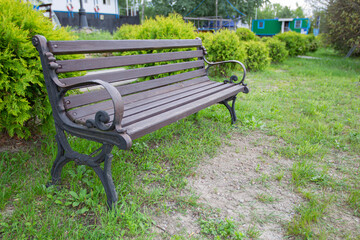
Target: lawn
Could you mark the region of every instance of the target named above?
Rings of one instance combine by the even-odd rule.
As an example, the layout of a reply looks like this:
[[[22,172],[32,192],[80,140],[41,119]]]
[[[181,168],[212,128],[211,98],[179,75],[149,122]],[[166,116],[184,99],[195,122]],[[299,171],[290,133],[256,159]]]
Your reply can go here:
[[[188,180],[194,176],[199,165],[207,158],[217,156],[219,149],[236,134],[245,135],[255,133],[260,133],[279,142],[269,154],[270,158],[286,158],[292,162],[292,166],[284,169],[282,175],[290,175],[292,191],[303,200],[295,209],[292,219],[281,225],[286,237],[298,239],[353,239],[360,238],[360,227],[347,225],[346,220],[341,226],[334,213],[341,213],[356,221],[360,220],[360,60],[355,58],[344,59],[329,49],[321,49],[310,55],[321,59],[288,58],[285,63],[274,65],[263,71],[249,73],[246,81],[251,89],[249,94],[239,94],[236,109],[239,121],[231,127],[229,114],[223,105],[214,106],[135,141],[130,151],[113,150],[114,159],[112,173],[119,197],[117,212],[107,212],[105,204],[105,194],[100,181],[92,170],[84,166],[77,166],[73,163],[66,165],[63,171],[61,187],[47,187],[52,163],[57,151],[53,132],[32,142],[20,144],[16,147],[0,153],[0,238],[5,239],[135,239],[190,239],[228,239],[267,238],[255,228],[242,229],[240,223],[234,220],[214,218],[214,209],[198,202],[199,197],[188,190]],[[158,226],[153,217],[177,212],[198,211],[197,223],[201,231],[194,235],[177,234],[165,237],[153,230]],[[76,151],[89,153],[96,149],[96,144],[68,136]],[[260,195],[257,200],[271,204],[277,199],[267,195]],[[279,182],[282,174],[274,176]]]

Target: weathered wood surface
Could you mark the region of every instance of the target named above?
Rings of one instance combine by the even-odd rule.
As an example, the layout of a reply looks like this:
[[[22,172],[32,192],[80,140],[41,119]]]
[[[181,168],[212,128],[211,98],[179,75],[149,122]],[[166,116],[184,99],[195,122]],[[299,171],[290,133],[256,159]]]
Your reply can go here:
[[[200,47],[202,44],[200,39],[188,40],[180,39],[182,40],[115,40],[92,40],[70,41],[48,41],[48,47],[51,52],[58,55],[63,54],[71,54],[94,53],[108,52],[127,51],[145,50],[166,49],[185,48]]]
[[[174,89],[197,83],[208,79],[204,69],[203,69],[193,71],[170,76],[138,83],[134,83],[117,87],[121,95],[125,96],[131,94],[139,92],[143,92],[142,94],[141,94],[144,98]],[[104,89],[97,91],[89,92],[77,95],[72,95],[64,98],[65,108],[69,109],[82,106],[87,104],[105,100],[110,98]],[[177,85],[174,84],[188,79],[192,79]],[[149,90],[150,89],[155,89],[155,90],[144,92],[143,91]],[[197,77],[203,77],[198,79]]]
[[[157,66],[148,67],[132,69],[127,70],[119,69],[119,71],[115,71],[106,73],[88,75],[77,77],[60,79],[60,82],[66,85],[71,85],[80,83],[84,83],[90,80],[97,79],[110,83],[118,82],[133,79],[167,73],[185,70],[189,69],[196,68],[204,67],[204,61],[200,60],[196,60],[198,61],[185,62],[169,64]]]
[[[150,63],[162,62],[194,58],[198,58],[203,56],[203,52],[200,50],[195,51],[191,51],[173,52],[150,54],[130,55],[109,57],[95,58],[68,60],[57,61],[60,67],[57,69],[57,73],[62,73],[69,72],[90,70],[108,68],[127,66]]]

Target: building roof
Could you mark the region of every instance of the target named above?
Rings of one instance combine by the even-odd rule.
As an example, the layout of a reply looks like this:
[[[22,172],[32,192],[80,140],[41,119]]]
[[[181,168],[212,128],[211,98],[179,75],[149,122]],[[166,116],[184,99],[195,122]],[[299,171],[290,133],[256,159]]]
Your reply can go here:
[[[281,22],[282,21],[292,21],[295,19],[291,18],[280,18],[277,20]]]

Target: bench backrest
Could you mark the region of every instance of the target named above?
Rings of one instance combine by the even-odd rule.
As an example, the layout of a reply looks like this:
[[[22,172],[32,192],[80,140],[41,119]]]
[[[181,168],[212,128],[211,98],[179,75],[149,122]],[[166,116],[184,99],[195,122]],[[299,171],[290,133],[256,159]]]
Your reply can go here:
[[[178,82],[203,78],[206,74],[203,58],[204,54],[200,38],[192,40],[97,40],[75,41],[48,41],[44,47],[50,52],[47,55],[50,70],[56,74],[51,74],[51,80],[59,86],[85,82],[89,80],[99,79],[111,83],[117,83],[128,80],[152,76],[151,80],[139,83],[139,82],[117,86],[117,88],[123,96],[152,89],[149,94],[154,94],[158,93],[154,89],[161,91],[161,87],[169,85]],[[70,109],[109,99],[109,95],[102,90],[64,97],[64,109]],[[115,52],[121,52],[121,56],[98,57],[64,60],[56,60],[53,55],[64,55],[96,53],[113,53]],[[69,78],[58,78],[62,73],[103,69],[109,69],[113,68],[111,72],[100,73]],[[167,73],[172,73],[172,75],[163,76]]]

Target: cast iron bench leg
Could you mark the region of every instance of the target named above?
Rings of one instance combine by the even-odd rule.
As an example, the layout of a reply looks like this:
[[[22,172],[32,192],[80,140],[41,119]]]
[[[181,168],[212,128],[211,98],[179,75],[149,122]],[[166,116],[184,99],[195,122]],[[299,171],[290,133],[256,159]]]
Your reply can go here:
[[[107,203],[109,208],[112,209],[115,207],[116,203],[118,200],[117,192],[116,192],[112,177],[111,170],[111,164],[113,156],[111,153],[105,155],[104,165],[104,169],[100,169],[102,168],[100,166],[92,167],[100,179],[103,185],[105,192],[107,196]]]
[[[72,149],[63,130],[56,126],[56,131],[57,133],[55,137],[58,145],[58,151],[57,156],[52,167],[51,173],[52,181],[49,185],[55,185],[60,183],[61,179],[61,172],[63,168],[68,162],[73,161],[78,165],[85,165],[91,167],[99,177],[103,185],[107,198],[108,208],[113,209],[118,199],[118,198],[113,181],[111,171],[111,164],[113,156],[111,152],[114,146],[109,144],[105,144],[93,153],[89,155],[83,154],[77,152]],[[102,169],[100,165],[104,161],[104,168]]]
[[[226,106],[227,110],[228,109],[231,116],[231,123],[234,124],[237,120],[235,109],[235,106],[236,96],[234,96],[232,97],[227,99],[221,102],[222,104]],[[231,101],[232,101],[231,107],[228,102]]]

